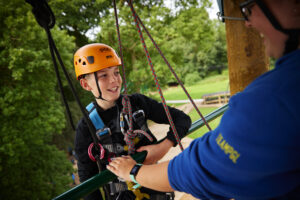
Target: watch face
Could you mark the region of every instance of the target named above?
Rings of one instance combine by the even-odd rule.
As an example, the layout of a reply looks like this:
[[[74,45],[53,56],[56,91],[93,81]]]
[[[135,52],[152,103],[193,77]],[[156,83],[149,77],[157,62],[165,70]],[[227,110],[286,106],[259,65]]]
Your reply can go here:
[[[141,166],[142,165],[138,165],[136,164],[132,169],[130,173],[130,174],[135,175],[136,175]]]

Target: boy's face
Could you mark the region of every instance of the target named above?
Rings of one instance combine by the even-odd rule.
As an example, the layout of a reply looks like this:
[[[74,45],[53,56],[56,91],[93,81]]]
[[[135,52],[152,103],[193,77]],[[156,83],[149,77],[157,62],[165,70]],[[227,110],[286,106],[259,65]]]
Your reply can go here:
[[[97,71],[97,79],[100,89],[102,93],[102,98],[110,102],[114,102],[115,101],[119,98],[122,85],[122,79],[120,75],[119,68],[118,66],[113,66],[115,67],[111,67],[103,69],[99,71]],[[100,96],[99,95],[99,94],[95,80],[94,74],[92,73],[91,73],[84,78],[89,86],[87,90],[91,91],[94,95],[96,97]]]

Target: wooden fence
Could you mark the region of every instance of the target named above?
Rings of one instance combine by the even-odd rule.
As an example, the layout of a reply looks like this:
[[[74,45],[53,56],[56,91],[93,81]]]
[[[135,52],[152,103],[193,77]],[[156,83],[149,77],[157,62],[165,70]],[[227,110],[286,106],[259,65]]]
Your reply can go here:
[[[224,91],[226,92],[221,92],[206,94],[202,96],[203,100],[203,104],[223,104],[228,103],[230,96],[230,92],[228,91]]]

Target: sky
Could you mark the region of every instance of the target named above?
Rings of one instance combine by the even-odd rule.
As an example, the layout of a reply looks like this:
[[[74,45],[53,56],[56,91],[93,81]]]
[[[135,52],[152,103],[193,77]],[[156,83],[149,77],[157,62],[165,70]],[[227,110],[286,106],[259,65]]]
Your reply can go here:
[[[215,19],[219,18],[217,16],[217,12],[219,12],[218,3],[217,5],[217,0],[210,0],[212,3],[212,8],[207,10],[209,14],[210,19]],[[167,7],[171,7],[171,8],[175,6],[174,3],[174,1],[172,0],[165,0],[165,3]]]
[[[218,3],[217,5],[217,0],[212,0],[213,5],[212,3],[212,9],[209,9],[208,11],[210,19],[217,19],[218,17],[217,16],[217,12],[219,12]]]
[[[209,14],[210,19],[215,19],[219,18],[217,16],[217,12],[219,12],[218,3],[217,5],[217,0],[211,0],[212,4],[212,8],[207,10]],[[89,38],[94,39],[96,34],[99,32],[99,28],[95,28],[91,30],[86,33],[87,34]],[[174,1],[172,0],[166,0],[165,3],[169,8],[170,5],[170,7],[174,6]]]

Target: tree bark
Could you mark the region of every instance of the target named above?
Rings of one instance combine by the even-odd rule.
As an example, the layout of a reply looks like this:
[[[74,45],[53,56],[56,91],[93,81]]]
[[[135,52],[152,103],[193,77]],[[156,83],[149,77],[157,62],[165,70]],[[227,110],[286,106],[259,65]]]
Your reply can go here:
[[[246,86],[259,76],[269,70],[269,58],[266,56],[263,41],[258,32],[252,28],[247,28],[244,21],[230,20],[225,19],[226,29],[227,51],[229,73],[230,87],[231,96],[238,92],[242,91]],[[224,8],[225,16],[236,17],[243,17],[240,11],[239,4],[244,0],[224,0]]]

